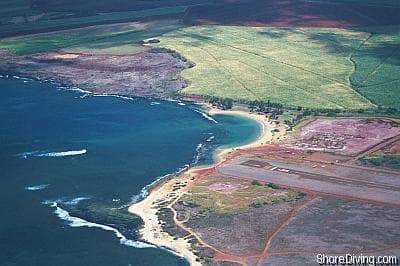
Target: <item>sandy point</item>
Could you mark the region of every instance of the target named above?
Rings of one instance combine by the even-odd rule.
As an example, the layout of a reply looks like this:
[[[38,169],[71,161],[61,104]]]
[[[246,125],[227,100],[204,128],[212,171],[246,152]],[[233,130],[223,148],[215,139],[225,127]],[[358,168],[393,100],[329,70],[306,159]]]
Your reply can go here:
[[[277,141],[283,137],[285,132],[285,125],[279,125],[267,118],[265,114],[252,113],[241,110],[221,110],[207,105],[207,111],[210,116],[218,114],[242,116],[252,119],[260,123],[261,129],[259,136],[250,143],[237,147],[216,150],[215,164],[205,168],[195,167],[190,168],[185,172],[167,179],[153,187],[149,195],[143,200],[130,206],[128,211],[141,217],[144,224],[140,232],[141,236],[143,240],[158,246],[167,248],[176,254],[186,259],[192,265],[201,265],[199,259],[195,254],[187,238],[176,238],[163,231],[157,213],[160,208],[159,202],[169,202],[167,206],[163,206],[173,210],[172,206],[178,201],[180,197],[188,191],[193,185],[210,171],[214,169],[217,164],[224,163],[231,153],[238,150],[254,148]],[[177,190],[175,186],[177,182],[187,185]],[[273,132],[274,129],[279,129],[279,132]]]
[[[277,124],[262,113],[255,113],[242,110],[223,110],[207,105],[207,111],[210,116],[213,116],[219,114],[230,115],[243,116],[253,120],[260,124],[261,130],[257,138],[250,143],[235,147],[224,149],[218,149],[216,152],[216,163],[222,162],[227,153],[231,152],[238,149],[244,149],[257,148],[264,145],[274,143],[283,140],[287,127],[286,125],[282,124],[281,125]],[[274,132],[275,129],[278,129],[278,131]]]
[[[128,211],[141,217],[144,223],[144,224],[140,232],[142,239],[157,246],[166,248],[170,250],[175,254],[184,258],[192,265],[202,265],[198,260],[197,262],[198,257],[194,254],[188,239],[179,238],[175,238],[163,231],[158,219],[157,212],[160,207],[156,204],[163,201],[171,201],[171,203],[167,206],[170,207],[180,198],[178,197],[170,195],[176,182],[184,182],[190,180],[190,169],[188,172],[174,177],[165,181],[152,189],[151,192],[144,200],[134,204],[129,207]],[[179,191],[180,196],[185,192]]]

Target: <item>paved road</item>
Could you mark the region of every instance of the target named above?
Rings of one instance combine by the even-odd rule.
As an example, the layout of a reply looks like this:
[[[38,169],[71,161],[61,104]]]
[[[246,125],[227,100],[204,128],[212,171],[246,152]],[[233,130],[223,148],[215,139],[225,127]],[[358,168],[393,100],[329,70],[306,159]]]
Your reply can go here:
[[[275,183],[279,185],[296,188],[309,190],[341,196],[345,196],[391,204],[400,204],[400,176],[386,173],[376,173],[375,171],[359,170],[344,166],[320,165],[315,165],[305,162],[298,166],[283,161],[254,159],[245,157],[239,157],[230,163],[219,166],[217,170],[220,174],[243,178],[253,179],[259,181]],[[327,167],[327,170],[321,167]],[[353,173],[357,170],[357,174]]]

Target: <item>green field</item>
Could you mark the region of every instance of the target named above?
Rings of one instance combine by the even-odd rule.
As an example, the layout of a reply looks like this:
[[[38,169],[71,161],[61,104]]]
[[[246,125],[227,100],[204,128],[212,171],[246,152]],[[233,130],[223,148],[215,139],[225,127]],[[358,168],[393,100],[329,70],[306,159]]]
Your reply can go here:
[[[181,27],[176,20],[160,20],[162,21],[145,22],[141,23],[137,22],[133,23],[122,23],[109,25],[93,26],[83,28],[22,37],[8,38],[0,41],[0,49],[8,49],[19,55],[24,55],[62,49],[66,52],[71,52],[97,54],[133,54],[145,50],[145,48],[137,43],[141,40],[154,37],[169,31],[175,30]]]
[[[235,100],[268,100],[282,103],[287,106],[297,107],[343,109],[375,108],[373,104],[364,97],[352,89],[349,79],[354,70],[354,65],[350,58],[354,50],[369,37],[369,33],[337,29],[295,29],[273,28],[232,27],[220,26],[199,26],[180,29],[157,38],[161,40],[160,46],[175,50],[182,54],[195,64],[194,68],[183,71],[182,76],[190,81],[190,86],[185,89],[184,93],[200,95],[208,95],[231,98]]]
[[[23,33],[42,32],[82,27],[92,25],[120,22],[154,16],[177,14],[183,13],[186,10],[187,6],[178,6],[158,8],[149,9],[134,11],[102,13],[94,15],[77,17],[70,13],[61,12],[39,13],[36,11],[29,9],[27,6],[28,1],[23,1],[19,0],[16,4],[0,4],[3,8],[0,12],[4,12],[5,16],[0,21],[0,35],[5,36],[13,35],[16,33]]]
[[[158,38],[162,43],[153,45],[176,50],[196,65],[182,72],[182,76],[189,81],[189,86],[182,91],[186,94],[229,98],[238,101],[271,101],[295,108],[299,106],[314,109],[373,109],[378,106],[400,108],[400,28],[395,26],[362,29],[277,28],[221,26],[201,26],[187,27],[179,24],[177,20],[162,20],[146,22],[106,24],[111,22],[156,15],[182,13],[187,7],[180,6],[134,11],[107,13],[82,17],[68,17],[63,12],[41,14],[28,8],[29,1],[25,0],[12,1],[7,0],[0,4],[2,16],[0,26],[0,34],[16,31],[79,27],[74,29],[14,38],[0,39],[0,48],[8,49],[20,55],[24,55],[61,49],[65,52],[100,54],[130,54],[143,51],[147,49],[137,43],[143,39]],[[81,25],[105,24],[87,27]],[[21,17],[30,21],[21,22]],[[369,0],[370,4],[376,0]]]
[[[32,16],[37,15],[43,12],[38,11],[35,11],[30,8],[30,1],[28,0],[2,0],[0,3],[0,26],[9,22],[11,23],[13,18],[15,17]]]
[[[356,64],[356,70],[351,77],[351,81],[355,88],[373,102],[382,106],[400,109],[400,27],[388,27],[374,28],[366,29],[371,33],[369,38],[354,52],[352,58]]]

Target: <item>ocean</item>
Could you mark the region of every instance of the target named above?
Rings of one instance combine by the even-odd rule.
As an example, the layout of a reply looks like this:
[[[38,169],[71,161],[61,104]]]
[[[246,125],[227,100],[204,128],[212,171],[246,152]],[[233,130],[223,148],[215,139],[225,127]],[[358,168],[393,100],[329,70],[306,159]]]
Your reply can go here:
[[[0,211],[1,215],[0,232],[0,265],[49,265],[53,266],[70,265],[188,265],[185,260],[164,249],[140,242],[137,233],[142,220],[126,211],[128,205],[145,197],[149,184],[167,175],[185,169],[188,165],[212,163],[212,153],[220,146],[228,147],[248,143],[260,134],[260,125],[256,122],[243,117],[222,115],[208,117],[197,105],[181,102],[89,94],[76,88],[66,88],[54,82],[41,82],[15,77],[0,77],[0,119],[1,123],[0,140]]]

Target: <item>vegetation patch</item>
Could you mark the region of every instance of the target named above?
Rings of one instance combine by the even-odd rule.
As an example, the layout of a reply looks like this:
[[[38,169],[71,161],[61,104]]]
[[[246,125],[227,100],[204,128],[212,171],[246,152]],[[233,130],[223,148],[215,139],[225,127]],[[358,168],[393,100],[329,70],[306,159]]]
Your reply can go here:
[[[227,98],[237,101],[269,101],[283,104],[290,107],[296,107],[335,109],[362,109],[375,108],[373,104],[353,89],[349,80],[355,65],[349,60],[353,52],[369,37],[369,33],[340,29],[301,29],[236,27],[214,26],[199,26],[195,27],[182,28],[156,38],[161,42],[156,45],[177,51],[194,63],[195,67],[183,71],[182,76],[191,83],[183,92],[189,94]]]
[[[94,26],[71,30],[13,38],[4,39],[0,41],[0,49],[8,49],[19,55],[24,55],[49,51],[63,49],[67,52],[97,54],[132,54],[144,51],[146,48],[139,43],[144,39],[159,35],[179,28],[178,20],[159,20],[161,21],[126,23],[122,23],[110,25]]]
[[[110,12],[85,15],[68,12],[51,12],[43,13],[30,8],[29,1],[20,1],[6,1],[6,4],[0,3],[0,8],[3,8],[0,14],[5,13],[5,16],[0,19],[0,37],[3,37],[35,33],[83,27],[93,25],[117,23],[118,22],[125,22],[149,17],[171,15],[183,13],[187,8],[187,6],[180,6],[162,7],[130,11],[120,12]]]
[[[392,155],[380,153],[365,157],[359,159],[361,163],[371,166],[387,168],[393,169],[400,170],[400,155]]]
[[[204,179],[197,184],[186,194],[179,199],[179,204],[195,209],[195,216],[204,216],[210,213],[233,213],[245,210],[251,207],[259,208],[265,205],[280,202],[287,202],[296,201],[305,196],[302,193],[280,188],[273,184],[263,184],[257,181],[242,180],[238,180],[230,178],[212,176]]]
[[[391,108],[400,109],[400,36],[400,27],[382,27],[365,29],[366,31],[371,32],[367,39],[355,50],[351,57],[355,64],[355,70],[351,77],[351,81],[356,90],[368,98],[374,103],[381,106]]]

